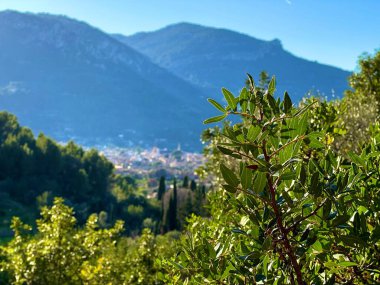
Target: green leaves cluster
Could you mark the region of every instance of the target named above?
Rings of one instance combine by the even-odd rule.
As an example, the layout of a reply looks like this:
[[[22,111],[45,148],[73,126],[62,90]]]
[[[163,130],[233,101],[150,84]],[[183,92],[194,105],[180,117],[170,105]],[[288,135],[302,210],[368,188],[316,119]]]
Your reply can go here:
[[[37,232],[33,234],[31,226],[25,224],[18,218],[14,218],[12,222],[13,238],[10,242],[0,248],[0,281],[4,284],[37,284],[41,285],[82,284],[162,284],[160,275],[162,264],[156,260],[159,256],[165,258],[173,255],[172,242],[178,237],[173,233],[157,237],[148,229],[143,229],[141,236],[133,239],[121,235],[124,231],[123,222],[117,221],[113,227],[105,228],[100,225],[101,215],[94,214],[89,217],[84,227],[78,227],[74,215],[73,209],[64,204],[62,198],[56,198],[52,207],[44,207],[41,211],[41,219],[36,220]]]
[[[56,198],[51,208],[43,208],[41,214],[42,218],[37,221],[38,235],[32,237],[28,232],[32,227],[23,224],[19,218],[14,218],[11,225],[15,235],[9,244],[1,248],[2,261],[0,270],[7,272],[12,284],[105,284],[115,279],[112,261],[105,258],[104,253],[114,248],[116,237],[123,231],[123,223],[118,221],[112,229],[98,229],[98,215],[90,215],[83,230],[77,230],[75,226],[76,220],[73,215],[73,209],[63,204],[63,199]]]
[[[350,151],[361,152],[362,144],[369,143],[371,135],[370,129],[372,124],[378,120],[380,112],[379,104],[380,100],[380,52],[378,51],[372,56],[366,54],[360,57],[358,64],[357,71],[350,76],[349,81],[350,89],[345,92],[345,96],[339,100],[328,101],[322,98],[309,98],[304,100],[306,104],[312,100],[317,99],[317,103],[312,107],[312,111],[309,120],[313,128],[320,129],[322,128],[332,136],[334,149],[340,153],[344,154]]]
[[[289,96],[286,92],[282,100],[274,97],[275,79],[271,79],[267,89],[255,86],[253,79],[249,77],[250,85],[235,96],[223,88],[227,106],[208,100],[223,114],[205,121],[205,123],[218,121],[229,115],[241,116],[241,122],[233,125],[225,124],[215,149],[219,154],[217,175],[222,188],[211,197],[211,219],[193,218],[188,226],[189,236],[182,240],[181,252],[168,268],[170,277],[179,282],[221,284],[375,284],[380,280],[379,248],[380,244],[380,228],[378,192],[379,187],[378,156],[370,153],[378,153],[379,137],[364,148],[361,155],[351,153],[349,158],[341,157],[334,151],[329,131],[323,127],[315,128],[309,123],[314,103],[298,108],[294,107]]]

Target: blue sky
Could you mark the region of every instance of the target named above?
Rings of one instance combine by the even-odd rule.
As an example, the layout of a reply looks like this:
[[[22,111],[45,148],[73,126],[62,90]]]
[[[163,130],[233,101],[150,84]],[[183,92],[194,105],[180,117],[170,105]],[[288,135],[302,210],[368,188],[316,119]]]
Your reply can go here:
[[[120,33],[128,35],[140,31],[148,31],[157,29],[169,24],[186,21],[210,26],[227,28],[248,34],[257,38],[268,40],[276,38],[280,39],[286,49],[296,55],[312,60],[337,66],[349,70],[355,69],[358,56],[365,52],[371,53],[380,48],[380,0],[226,0],[76,0],[0,0],[0,10],[10,9],[22,11],[43,12],[66,15],[86,22],[107,32]]]

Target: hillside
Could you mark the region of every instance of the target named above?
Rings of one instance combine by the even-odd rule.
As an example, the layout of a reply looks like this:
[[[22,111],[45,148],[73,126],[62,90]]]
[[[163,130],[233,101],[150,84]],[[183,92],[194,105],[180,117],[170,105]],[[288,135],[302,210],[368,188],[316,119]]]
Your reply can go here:
[[[56,139],[61,140],[75,139],[79,143],[87,144],[148,145],[173,147],[180,143],[186,149],[199,149],[199,134],[203,127],[202,122],[208,109],[204,96],[200,90],[153,63],[146,57],[99,30],[81,22],[62,16],[5,11],[0,13],[0,107],[17,115],[23,125],[30,127],[36,132],[42,131]]]
[[[90,214],[105,211],[104,222],[113,222],[117,219],[123,219],[128,225],[126,233],[137,232],[141,230],[143,220],[148,217],[155,223],[160,220],[160,209],[154,200],[150,200],[138,192],[136,183],[134,178],[126,175],[122,176],[115,174],[113,164],[95,150],[85,150],[71,141],[65,145],[60,145],[41,133],[36,139],[31,130],[20,125],[14,115],[6,112],[0,112],[0,235],[0,244],[2,238],[12,235],[9,228],[12,217],[16,215],[30,222],[36,218],[42,206],[51,205],[54,197],[62,197],[75,211],[75,215],[79,222],[83,223]],[[132,210],[137,207],[139,210],[137,214]]]
[[[246,72],[251,73],[256,79],[260,72],[264,70],[277,76],[279,91],[287,90],[297,101],[310,90],[318,91],[331,98],[332,90],[339,97],[347,87],[347,79],[349,72],[330,66],[310,61],[294,56],[283,48],[280,40],[265,41],[232,31],[207,27],[186,23],[181,23],[166,27],[157,31],[140,33],[131,36],[113,35],[117,39],[149,57],[152,61],[187,81],[200,87],[208,94],[214,94],[214,97],[220,97],[219,89],[223,86],[236,91],[244,85],[243,79]]]

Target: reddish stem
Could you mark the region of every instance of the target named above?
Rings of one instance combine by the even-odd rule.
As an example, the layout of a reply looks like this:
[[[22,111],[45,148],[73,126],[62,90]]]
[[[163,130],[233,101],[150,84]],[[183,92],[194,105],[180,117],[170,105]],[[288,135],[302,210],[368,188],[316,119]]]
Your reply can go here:
[[[268,172],[267,174],[267,180],[269,188],[271,199],[271,205],[274,211],[276,218],[276,222],[279,229],[281,233],[282,237],[283,244],[287,254],[289,257],[293,268],[295,272],[298,285],[304,285],[303,281],[301,269],[298,263],[292,247],[289,240],[288,235],[288,230],[284,227],[281,214],[278,206],[276,200],[276,190],[273,184],[272,178]],[[268,156],[266,149],[266,143],[264,139],[263,144],[263,152],[265,159],[269,164],[270,161],[270,156]]]

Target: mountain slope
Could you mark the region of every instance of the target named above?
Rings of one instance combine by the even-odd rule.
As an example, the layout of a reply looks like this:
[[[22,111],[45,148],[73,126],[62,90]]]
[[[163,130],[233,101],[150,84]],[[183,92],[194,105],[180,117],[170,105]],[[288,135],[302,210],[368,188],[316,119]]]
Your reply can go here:
[[[245,73],[251,73],[256,79],[260,72],[264,70],[271,74],[275,74],[277,78],[279,91],[287,90],[294,98],[299,99],[311,89],[318,90],[330,97],[332,88],[339,97],[347,87],[347,79],[349,72],[331,66],[320,64],[297,57],[284,50],[279,40],[267,41],[262,41],[246,35],[223,29],[210,28],[186,23],[179,23],[153,32],[139,33],[128,37],[120,35],[114,35],[115,38],[146,55],[154,62],[186,80],[202,88],[207,92],[220,94],[219,90],[223,86],[236,91],[243,86]]]
[[[120,145],[143,142],[150,146],[162,142],[162,146],[174,146],[181,142],[185,147],[192,148],[199,143],[199,132],[203,127],[201,122],[206,117],[204,113],[208,111],[202,91],[154,64],[146,57],[109,36],[101,31],[86,24],[66,17],[43,14],[34,14],[6,11],[0,13],[0,108],[15,113],[23,124],[29,126],[35,131],[42,131],[60,140],[75,139],[80,142],[92,144],[101,143],[114,143]]]

